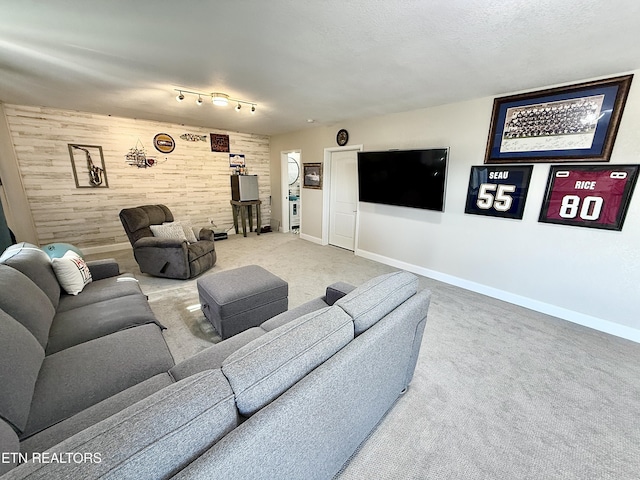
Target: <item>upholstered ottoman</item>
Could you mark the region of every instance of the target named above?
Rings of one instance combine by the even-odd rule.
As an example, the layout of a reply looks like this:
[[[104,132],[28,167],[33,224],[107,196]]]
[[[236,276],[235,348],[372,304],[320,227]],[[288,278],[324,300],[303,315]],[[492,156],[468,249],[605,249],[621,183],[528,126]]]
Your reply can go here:
[[[288,284],[279,277],[256,265],[252,265],[203,276],[197,280],[197,285],[202,311],[221,337],[225,339],[249,328],[257,326],[269,319],[287,310],[288,306]]]

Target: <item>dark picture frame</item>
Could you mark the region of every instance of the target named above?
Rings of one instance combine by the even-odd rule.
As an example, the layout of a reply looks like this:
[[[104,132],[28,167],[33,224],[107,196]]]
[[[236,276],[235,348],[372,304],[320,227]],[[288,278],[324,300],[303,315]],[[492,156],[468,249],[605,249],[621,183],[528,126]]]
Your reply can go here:
[[[70,157],[76,188],[107,188],[109,187],[102,147],[94,145],[68,144]]]
[[[607,165],[554,165],[550,168],[544,200],[540,211],[539,222],[621,231],[637,180],[640,165],[627,165],[611,164]]]
[[[471,166],[465,213],[471,214],[522,220],[533,169],[533,165],[520,165],[516,166]]]
[[[580,161],[603,162],[609,161],[630,87],[633,75],[623,76],[497,98],[494,101],[484,163],[543,163]]]
[[[210,133],[211,152],[230,152],[229,139],[229,135],[225,134]]]
[[[303,188],[322,189],[322,163],[303,163]]]

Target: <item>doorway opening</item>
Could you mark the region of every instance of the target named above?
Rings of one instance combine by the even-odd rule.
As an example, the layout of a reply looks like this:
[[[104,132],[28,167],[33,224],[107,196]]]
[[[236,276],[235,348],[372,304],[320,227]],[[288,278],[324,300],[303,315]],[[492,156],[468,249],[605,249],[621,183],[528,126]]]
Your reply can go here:
[[[281,152],[281,176],[282,208],[282,221],[281,232],[288,232],[299,233],[301,222],[301,151],[297,151]]]

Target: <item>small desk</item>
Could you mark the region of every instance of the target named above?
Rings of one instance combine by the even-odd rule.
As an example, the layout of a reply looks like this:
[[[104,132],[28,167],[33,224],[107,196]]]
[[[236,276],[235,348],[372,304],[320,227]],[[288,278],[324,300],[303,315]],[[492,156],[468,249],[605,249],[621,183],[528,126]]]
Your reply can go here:
[[[238,211],[240,211],[242,226],[243,236],[247,237],[246,228],[246,220],[248,215],[249,225],[249,231],[253,232],[253,206],[256,205],[256,211],[257,227],[256,231],[258,235],[260,235],[261,225],[261,200],[243,201],[231,200],[230,202],[232,206],[234,225],[236,234],[239,233],[238,220]]]

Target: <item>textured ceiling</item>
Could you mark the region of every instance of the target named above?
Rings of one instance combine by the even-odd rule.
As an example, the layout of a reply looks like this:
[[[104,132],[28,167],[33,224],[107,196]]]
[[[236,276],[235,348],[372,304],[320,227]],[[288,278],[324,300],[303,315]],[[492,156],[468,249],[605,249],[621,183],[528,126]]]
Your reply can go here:
[[[308,119],[314,119],[317,125],[333,125],[349,119],[409,110],[640,69],[640,3],[636,0],[413,0],[380,1],[368,0],[234,0],[230,1],[96,0],[0,0],[0,102],[45,106],[264,134],[274,134],[309,128]],[[175,88],[209,92],[220,91],[258,104],[257,114],[204,104],[198,107],[193,96],[178,104]]]

